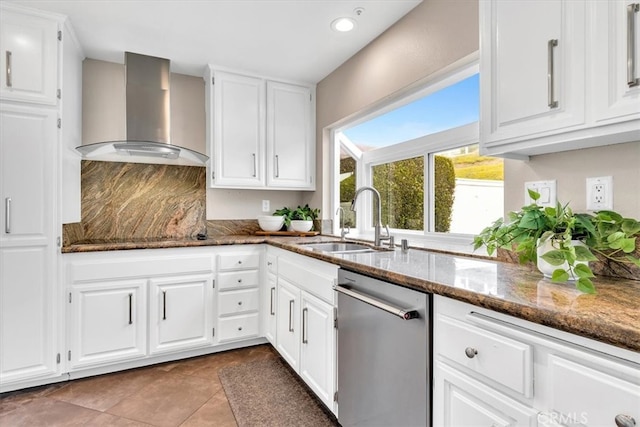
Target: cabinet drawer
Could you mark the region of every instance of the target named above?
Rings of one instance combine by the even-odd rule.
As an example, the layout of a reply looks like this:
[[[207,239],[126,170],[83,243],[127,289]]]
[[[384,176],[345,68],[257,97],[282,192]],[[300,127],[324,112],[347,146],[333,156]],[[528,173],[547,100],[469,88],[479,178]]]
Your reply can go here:
[[[444,316],[438,316],[436,326],[437,330],[435,347],[439,354],[472,370],[528,398],[533,395],[532,377],[533,373],[532,350],[530,345],[502,336],[490,331]]]
[[[218,266],[220,271],[229,270],[234,270],[255,269],[259,268],[260,255],[256,253],[232,253],[228,254],[218,254]]]
[[[598,426],[615,425],[614,421],[617,415],[626,415],[640,421],[640,386],[638,382],[637,367],[626,367],[614,362],[602,359],[595,361],[596,365],[604,367],[616,372],[616,376],[555,355],[550,355],[548,361],[550,369],[548,374],[550,399],[548,411],[562,414],[567,418],[571,418],[574,423],[581,425]],[[631,382],[626,379],[637,382]]]
[[[220,318],[218,322],[219,328],[219,342],[223,342],[243,339],[258,336],[259,330],[259,316],[257,312],[252,314],[249,314],[223,318]]]
[[[218,315],[222,316],[239,314],[258,310],[259,302],[259,290],[256,288],[254,289],[234,290],[230,291],[220,292],[218,296]]]
[[[257,270],[251,270],[247,271],[243,271],[224,273],[218,273],[218,285],[220,290],[242,288],[253,287],[257,287],[259,283],[259,274]]]

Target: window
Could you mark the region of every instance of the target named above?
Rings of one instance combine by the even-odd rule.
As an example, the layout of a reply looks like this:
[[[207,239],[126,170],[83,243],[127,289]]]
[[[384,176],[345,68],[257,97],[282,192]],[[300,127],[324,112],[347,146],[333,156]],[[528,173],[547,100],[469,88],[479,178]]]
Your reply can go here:
[[[368,192],[364,192],[355,217],[349,212],[350,202],[356,188],[365,185],[373,186],[381,194],[382,224],[388,224],[394,235],[410,239],[413,245],[418,241],[440,241],[461,236],[458,240],[468,242],[466,251],[470,251],[471,235],[476,234],[489,223],[503,215],[503,168],[502,159],[480,156],[478,146],[479,94],[477,64],[452,73],[395,103],[384,107],[372,118],[355,122],[336,130],[334,134],[335,149],[339,153],[339,203],[346,211],[345,223],[356,229],[357,234],[366,236],[372,232],[374,208]],[[337,233],[341,226],[335,221]]]

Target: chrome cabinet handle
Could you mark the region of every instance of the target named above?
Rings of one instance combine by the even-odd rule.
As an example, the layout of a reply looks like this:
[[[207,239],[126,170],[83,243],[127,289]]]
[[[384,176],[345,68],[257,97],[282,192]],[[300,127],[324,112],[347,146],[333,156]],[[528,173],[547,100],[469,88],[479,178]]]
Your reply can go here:
[[[307,317],[308,310],[309,309],[305,308],[302,311],[302,343],[307,345],[308,341],[307,332],[306,330],[308,326],[307,325],[306,317]]]
[[[279,176],[279,156],[277,155],[275,155],[275,177],[278,178]]]
[[[624,414],[617,414],[615,418],[615,423],[617,427],[631,427],[636,426],[636,422],[634,418],[632,416]]]
[[[469,358],[471,359],[475,357],[478,353],[478,352],[476,349],[471,347],[467,347],[465,350],[465,355]]]
[[[256,154],[254,153],[252,153],[253,161],[253,177],[256,177],[257,173],[257,169]]]
[[[558,108],[558,101],[555,100],[555,93],[554,88],[555,84],[554,65],[554,47],[558,46],[558,39],[550,39],[548,42],[548,70],[547,74],[548,86],[548,104],[549,108]]]
[[[5,53],[6,59],[6,86],[10,88],[12,87],[12,52],[7,50]]]
[[[293,318],[293,310],[294,300],[290,300],[289,303],[289,332],[294,332],[293,323],[292,324]]]
[[[163,320],[166,320],[166,291],[163,291]]]
[[[627,83],[629,87],[632,87],[640,85],[640,78],[635,78],[635,37],[636,33],[635,22],[635,13],[640,11],[640,3],[632,3],[627,6]]]
[[[131,293],[130,292],[128,296],[129,302],[129,320],[128,322],[130,325],[133,324],[132,313],[133,298],[133,294]]]
[[[274,303],[275,287],[272,287],[270,290],[270,315],[275,315],[274,308]]]
[[[12,201],[11,197],[7,197],[6,199],[5,197],[5,233],[10,235],[11,231],[11,205]]]

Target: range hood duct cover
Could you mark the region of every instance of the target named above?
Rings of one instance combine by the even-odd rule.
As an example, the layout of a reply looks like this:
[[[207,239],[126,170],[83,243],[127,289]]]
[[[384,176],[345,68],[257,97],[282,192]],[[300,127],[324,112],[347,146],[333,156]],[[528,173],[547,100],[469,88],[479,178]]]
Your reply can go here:
[[[116,161],[123,161],[122,156],[135,156],[128,160],[135,162],[204,165],[209,158],[198,152],[171,144],[170,133],[170,61],[167,59],[125,52],[126,88],[126,141],[109,141],[84,145],[77,147],[85,159]]]

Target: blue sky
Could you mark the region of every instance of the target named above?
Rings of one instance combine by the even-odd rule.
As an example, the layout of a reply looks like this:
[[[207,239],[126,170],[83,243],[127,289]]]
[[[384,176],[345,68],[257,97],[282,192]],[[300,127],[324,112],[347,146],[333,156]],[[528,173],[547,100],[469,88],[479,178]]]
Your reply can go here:
[[[479,74],[475,75],[402,107],[342,132],[355,144],[378,147],[386,146],[473,122],[479,120]]]

